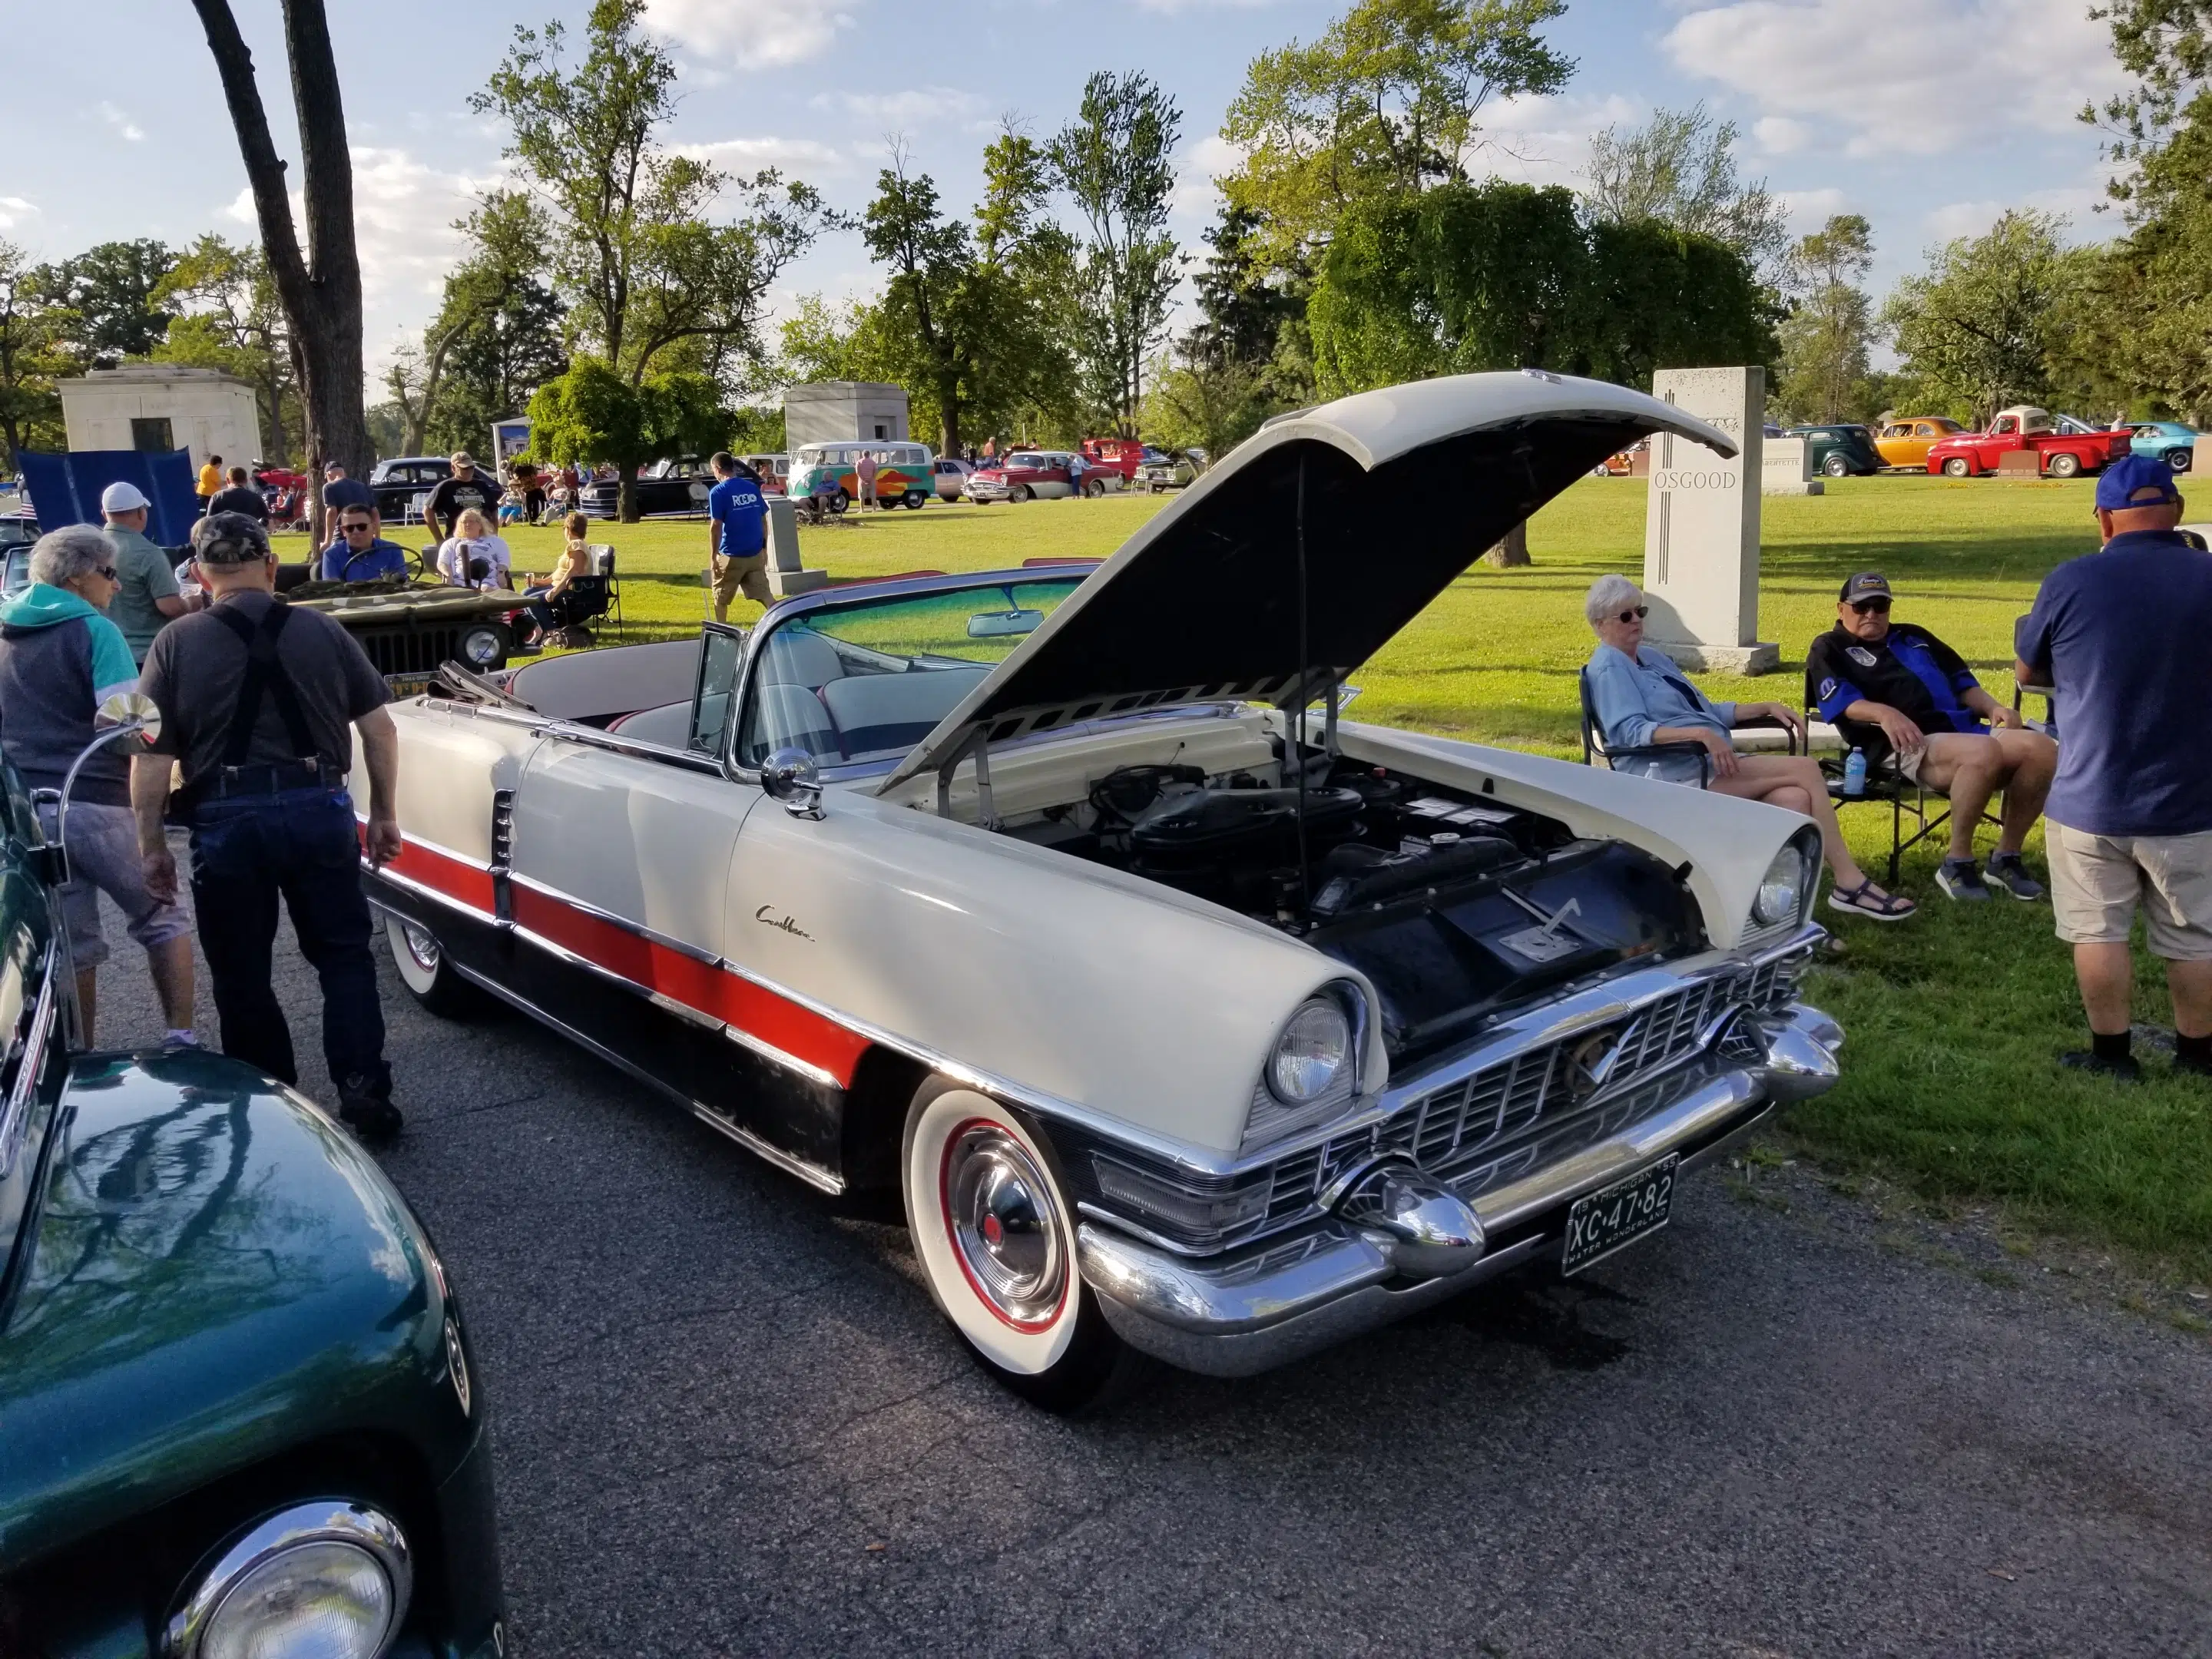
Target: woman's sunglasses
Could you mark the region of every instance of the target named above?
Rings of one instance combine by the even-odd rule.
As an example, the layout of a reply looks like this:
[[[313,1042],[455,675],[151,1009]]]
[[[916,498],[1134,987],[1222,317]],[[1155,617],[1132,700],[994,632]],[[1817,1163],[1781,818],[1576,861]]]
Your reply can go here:
[[[1632,609],[1623,611],[1618,614],[1616,620],[1624,624],[1635,621],[1643,620],[1648,617],[1650,606],[1646,605],[1639,605]]]
[[[111,581],[119,581],[118,573],[113,566],[101,566],[96,568],[97,574]]]
[[[1851,607],[1855,612],[1863,615],[1869,613],[1887,614],[1891,611],[1892,600],[1884,598],[1853,602]]]

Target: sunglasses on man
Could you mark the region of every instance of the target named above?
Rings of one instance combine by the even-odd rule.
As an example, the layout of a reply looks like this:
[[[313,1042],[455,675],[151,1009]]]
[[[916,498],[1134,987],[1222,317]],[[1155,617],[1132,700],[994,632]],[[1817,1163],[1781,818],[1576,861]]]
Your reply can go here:
[[[366,534],[370,533],[374,527],[372,524],[366,522],[352,522],[344,524],[341,526],[343,533],[349,535],[356,533]]]
[[[1616,620],[1624,625],[1633,621],[1643,620],[1648,617],[1650,607],[1646,605],[1640,605],[1619,612]]]
[[[1853,602],[1850,608],[1859,615],[1874,614],[1887,614],[1892,607],[1892,601],[1887,598],[1876,598]]]

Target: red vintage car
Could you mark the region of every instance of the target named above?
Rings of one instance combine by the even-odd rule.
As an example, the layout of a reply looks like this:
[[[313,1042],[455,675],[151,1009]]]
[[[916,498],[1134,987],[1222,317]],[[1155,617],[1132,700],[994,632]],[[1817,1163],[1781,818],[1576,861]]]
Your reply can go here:
[[[2052,478],[2069,478],[2083,473],[2094,473],[2130,453],[2132,436],[2129,430],[2095,431],[2037,408],[2021,406],[2000,411],[1984,432],[1956,433],[1941,439],[1929,449],[1925,464],[1928,473],[1968,478],[1997,471],[2002,455],[2031,450],[2039,456],[2038,472]]]
[[[1076,492],[1069,473],[1070,453],[1058,451],[1016,450],[999,460],[985,462],[969,475],[964,489],[969,500],[978,504],[1073,496]],[[1116,471],[1088,461],[1081,493],[1092,498],[1123,488],[1127,479]]]

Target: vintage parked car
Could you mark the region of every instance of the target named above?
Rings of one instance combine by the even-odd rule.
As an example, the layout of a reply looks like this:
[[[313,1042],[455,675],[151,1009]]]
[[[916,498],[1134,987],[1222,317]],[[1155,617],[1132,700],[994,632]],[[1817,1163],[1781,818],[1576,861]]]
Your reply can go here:
[[[398,457],[378,462],[368,480],[375,498],[378,514],[388,526],[422,520],[427,500],[438,483],[453,474],[450,460],[442,456]]]
[[[1999,411],[1986,433],[1955,433],[1930,447],[1924,464],[1927,471],[1957,478],[1975,477],[1995,471],[2003,454],[2028,449],[2038,454],[2038,471],[2045,477],[2064,478],[2096,472],[2129,453],[2131,439],[2128,431],[2099,431],[2038,408],[2021,406]]]
[[[878,503],[918,509],[938,493],[933,453],[927,445],[908,441],[871,441],[801,445],[793,453],[787,491],[794,501],[805,496],[817,500],[832,513],[842,513],[859,497],[858,463],[863,453],[873,454],[878,466],[876,489]]]
[[[800,1181],[830,1192],[899,1193],[932,1295],[992,1374],[1031,1400],[1071,1408],[1114,1391],[1140,1352],[1203,1372],[1249,1374],[1381,1324],[1522,1262],[1577,1271],[1664,1222],[1681,1176],[1772,1108],[1831,1085],[1841,1030],[1797,999],[1820,866],[1817,830],[1803,817],[1717,793],[1340,719],[1342,682],[1514,525],[1639,434],[1664,430],[1731,454],[1731,439],[1644,393],[1551,374],[1491,374],[1402,385],[1277,419],[1157,514],[1106,563],[882,580],[783,600],[744,632],[544,660],[496,689],[461,687],[400,707],[404,853],[372,883],[401,978],[433,1009],[486,989],[611,1060]],[[1403,512],[1441,493],[1454,513]]]
[[[1132,438],[1085,439],[1079,447],[1088,466],[1102,471],[1118,474],[1124,486],[1133,484],[1142,475],[1149,447]]]
[[[1070,474],[1070,452],[1017,449],[997,462],[981,465],[968,480],[967,493],[970,500],[982,505],[1000,501],[1022,502],[1035,499],[1070,498],[1077,493]],[[1085,496],[1095,498],[1121,489],[1126,480],[1118,471],[1085,471],[1082,488]]]
[[[963,493],[969,476],[975,470],[972,464],[956,457],[939,457],[933,463],[936,492],[940,499],[947,502],[957,501]]]
[[[2131,453],[2164,460],[2175,472],[2186,472],[2191,467],[2194,444],[2199,434],[2195,429],[2181,422],[2167,421],[2136,422],[2130,429]]]
[[[1875,434],[1875,444],[1884,466],[1923,470],[1929,450],[1942,439],[1963,430],[1962,423],[1944,416],[1899,416],[1881,424]]]
[[[763,495],[780,495],[785,493],[791,463],[789,455],[779,453],[762,453],[738,457],[760,477]]]
[[[1187,487],[1200,477],[1200,467],[1188,452],[1146,449],[1140,477],[1148,494]]]
[[[633,485],[637,511],[641,517],[704,514],[707,495],[715,480],[703,459],[698,458],[655,460],[640,471]],[[593,517],[614,517],[618,514],[619,481],[609,478],[584,483],[580,491],[580,509]]]
[[[1867,428],[1855,423],[1826,423],[1789,428],[1784,435],[1803,439],[1807,443],[1810,471],[1826,477],[1838,478],[1849,476],[1865,476],[1879,471],[1884,463]]]
[[[256,1070],[208,1053],[82,1053],[68,942],[54,902],[59,855],[44,842],[21,781],[9,767],[0,778],[0,1007],[8,1046],[0,1091],[0,1655],[51,1659],[118,1656],[497,1656],[505,1647],[484,1399],[458,1302],[429,1237],[372,1158],[318,1105]]]

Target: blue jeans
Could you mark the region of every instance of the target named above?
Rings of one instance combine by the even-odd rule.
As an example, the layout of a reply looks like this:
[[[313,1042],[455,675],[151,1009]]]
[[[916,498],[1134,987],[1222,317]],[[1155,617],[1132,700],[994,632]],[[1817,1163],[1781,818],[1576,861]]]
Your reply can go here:
[[[323,998],[323,1048],[331,1077],[340,1090],[389,1098],[390,1073],[383,1054],[385,1031],[371,947],[374,924],[361,884],[356,823],[349,796],[343,788],[308,787],[205,800],[191,816],[192,889],[202,945],[208,959],[223,1051],[296,1086],[298,1076],[290,1033],[270,981],[279,896],[289,912],[302,953],[319,975]]]

